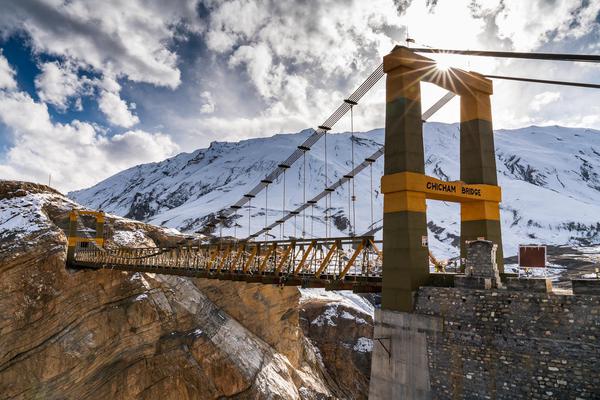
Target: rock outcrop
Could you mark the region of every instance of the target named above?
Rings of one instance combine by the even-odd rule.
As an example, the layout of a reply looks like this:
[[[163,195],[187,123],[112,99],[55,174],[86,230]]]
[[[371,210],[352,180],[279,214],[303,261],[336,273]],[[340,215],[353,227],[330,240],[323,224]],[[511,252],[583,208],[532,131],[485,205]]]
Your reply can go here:
[[[206,399],[227,398],[250,399],[297,399],[366,398],[364,387],[351,388],[343,376],[348,365],[342,365],[343,360],[349,360],[327,350],[339,336],[343,343],[352,341],[356,335],[367,335],[347,327],[348,332],[319,332],[318,335],[333,335],[329,344],[318,340],[301,321],[307,318],[299,289],[193,279],[188,278],[106,270],[69,270],[65,268],[66,238],[61,228],[65,228],[71,208],[80,206],[42,185],[0,181],[0,352],[0,399],[106,399]],[[135,240],[144,245],[174,243],[189,239],[157,227],[109,216],[109,245]],[[312,317],[319,314],[319,309],[310,307]],[[362,379],[369,377],[366,369]]]
[[[355,295],[342,296],[338,294],[330,294],[325,296],[312,293],[305,294],[302,300],[300,311],[300,324],[304,333],[318,349],[323,360],[324,366],[328,374],[333,377],[340,397],[351,399],[366,399],[368,395],[372,347],[373,349],[373,325],[372,306],[367,300]],[[314,291],[313,288],[306,291]]]
[[[300,371],[318,371],[335,398],[352,399],[367,399],[373,333],[372,306],[368,301],[355,294],[326,292],[321,289],[300,289],[292,287],[199,279],[194,281],[204,294],[220,306],[252,332],[263,339],[279,352],[285,355],[293,366]]]

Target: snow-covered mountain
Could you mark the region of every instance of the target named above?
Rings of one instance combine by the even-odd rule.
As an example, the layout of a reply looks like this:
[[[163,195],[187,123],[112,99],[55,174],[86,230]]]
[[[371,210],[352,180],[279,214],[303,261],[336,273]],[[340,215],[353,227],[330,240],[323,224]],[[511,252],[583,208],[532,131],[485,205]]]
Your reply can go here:
[[[572,244],[600,244],[600,131],[559,127],[531,127],[514,130],[498,130],[495,136],[499,182],[503,189],[502,224],[505,256],[515,255],[519,243]],[[84,205],[128,217],[189,232],[199,230],[221,209],[233,204],[262,179],[311,134],[309,130],[294,134],[283,134],[233,143],[213,142],[209,148],[181,154],[161,162],[136,166],[115,175],[90,188],[70,193],[71,198]],[[446,180],[459,180],[459,124],[426,123],[424,127],[426,168],[428,174]],[[323,190],[325,183],[324,140],[320,140],[306,156],[306,188],[304,192],[304,163],[302,158],[286,172],[285,182],[286,198],[285,209],[290,210]],[[218,234],[245,237],[265,226],[265,208],[268,224],[282,216],[283,177],[252,201],[248,223],[248,208],[242,209]],[[428,205],[430,244],[434,252],[447,256],[456,255],[460,228],[458,204],[430,201]],[[356,233],[364,233],[370,229],[371,219],[370,201],[373,196],[375,226],[382,217],[382,197],[378,191],[383,168],[382,157],[373,166],[373,192],[371,188],[369,168],[356,178]],[[327,135],[328,182],[341,177],[351,169],[352,140],[349,133]],[[325,235],[325,204],[323,199],[316,207],[286,224],[284,236],[301,236],[304,229],[306,237]],[[331,236],[345,236],[353,229],[347,185],[331,195]],[[354,140],[354,156],[357,163],[377,150],[384,142],[383,129],[356,134]],[[282,232],[275,228],[272,235],[278,238]]]

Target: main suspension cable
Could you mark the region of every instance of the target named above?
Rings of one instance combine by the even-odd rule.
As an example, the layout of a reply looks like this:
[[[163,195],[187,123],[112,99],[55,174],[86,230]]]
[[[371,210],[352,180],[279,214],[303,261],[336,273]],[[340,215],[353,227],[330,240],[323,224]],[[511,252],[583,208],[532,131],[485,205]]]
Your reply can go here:
[[[352,230],[355,234],[356,230],[356,208],[355,201],[356,203],[355,184],[355,178],[353,175],[351,179],[352,183],[352,198],[351,196],[352,204]],[[354,146],[355,138],[354,134],[353,113],[353,109],[354,105],[352,105],[350,110],[351,114],[351,143],[352,161],[352,166],[353,171],[355,167],[354,150]]]
[[[301,157],[304,152],[311,150],[311,147],[323,137],[327,131],[331,130],[334,125],[350,110],[350,104],[343,102],[339,107],[301,144],[297,148],[282,164],[288,168],[292,165]],[[248,203],[250,196],[254,197],[265,188],[264,181],[275,181],[283,172],[284,168],[278,166],[244,196],[235,203],[229,207],[221,210],[216,213],[226,218],[221,219],[219,223],[223,223],[227,218],[233,214],[235,210],[241,208]],[[384,75],[383,68],[383,62],[369,75],[369,77],[347,98],[357,103]],[[207,226],[215,226],[210,224]]]
[[[251,228],[251,198],[249,198],[248,205],[248,219],[249,223],[248,228],[249,234],[250,236]]]
[[[327,190],[329,181],[328,177],[327,146],[327,132],[325,132],[324,139],[324,161],[325,183],[325,190]],[[329,238],[328,226],[329,228],[329,209],[328,202],[330,205],[330,196],[328,195],[325,200],[325,236]]]
[[[483,75],[484,77],[494,79],[498,79],[524,82],[546,84],[566,86],[580,87],[587,88],[600,89],[600,84],[585,83],[568,81],[545,80],[539,79],[528,78],[508,76],[494,75]]]
[[[307,203],[306,202],[306,151],[304,151],[303,156],[303,204]],[[306,211],[304,208],[303,213],[302,236],[304,238],[306,234],[305,226],[306,218]]]
[[[285,215],[285,207],[286,187],[286,171],[284,168],[283,175],[283,189],[282,210],[282,220],[284,219]],[[281,239],[284,240],[285,236],[285,219],[281,225],[282,227],[282,232]]]
[[[268,183],[265,187],[265,223],[264,238],[265,242],[267,240],[267,236],[268,216],[268,188],[269,184]]]
[[[374,220],[374,215],[373,208],[374,210],[373,203],[373,196],[374,192],[373,187],[373,161],[369,161],[370,173],[370,222],[372,227]]]
[[[563,61],[600,63],[600,55],[571,54],[559,53],[545,53],[523,52],[491,51],[465,50],[426,48],[411,48],[410,51],[417,53],[455,54],[460,55],[479,56],[501,58],[529,59],[534,60]]]
[[[336,190],[350,179],[350,176],[355,177],[366,168],[370,166],[371,206],[371,225],[374,221],[373,212],[373,192],[372,164],[384,154],[384,146],[381,146],[378,150],[358,164],[354,169],[332,184],[327,187],[321,192],[285,216],[284,220],[290,219],[293,213],[298,213],[311,206],[311,236],[314,237],[314,207],[318,202],[324,198],[327,203],[329,193]],[[426,111],[422,114],[428,118],[435,112],[439,110],[443,105],[448,103],[454,96],[450,96],[447,94]],[[281,219],[271,224],[267,229],[273,229],[281,223]],[[247,240],[255,238],[262,234],[262,230],[245,239]]]

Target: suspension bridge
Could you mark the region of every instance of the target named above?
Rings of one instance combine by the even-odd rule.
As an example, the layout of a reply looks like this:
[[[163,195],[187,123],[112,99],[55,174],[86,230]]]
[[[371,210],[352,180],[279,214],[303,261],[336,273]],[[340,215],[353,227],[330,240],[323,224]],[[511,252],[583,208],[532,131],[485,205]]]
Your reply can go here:
[[[465,255],[465,243],[485,237],[498,245],[497,262],[501,271],[503,262],[499,207],[501,191],[497,183],[490,97],[493,92],[491,80],[484,75],[455,68],[439,69],[434,60],[417,53],[432,53],[434,49],[411,49],[398,45],[354,92],[349,95],[325,121],[284,160],[237,201],[209,218],[204,230],[213,233],[213,239],[207,243],[166,248],[116,248],[105,246],[104,227],[105,216],[102,212],[73,210],[70,217],[67,263],[73,267],[118,269],[261,283],[352,290],[356,292],[384,292],[383,307],[407,311],[412,308],[412,293],[430,280],[430,264],[443,265],[428,251],[426,208],[426,199],[461,203],[461,257]],[[448,182],[425,175],[422,124],[457,95],[460,96],[460,181]],[[385,145],[364,159],[356,159],[354,145],[354,110],[363,98],[385,75],[386,81]],[[328,133],[346,114],[350,114],[352,142],[350,168],[338,179],[331,179],[327,141]],[[319,193],[308,198],[306,188],[306,156],[321,139],[323,141],[325,186]],[[370,174],[370,226],[365,232],[356,232],[356,192],[355,177],[367,170]],[[332,194],[345,187],[348,194],[348,235],[343,237],[332,237]],[[303,192],[296,208],[289,210],[286,205],[286,172],[296,163],[303,163]],[[384,195],[384,212],[381,225],[375,224],[373,210],[373,165],[384,156],[384,168],[380,190]],[[431,107],[422,113],[420,82],[432,83],[449,91]],[[283,200],[280,217],[270,223],[267,217],[268,191],[276,184],[282,184]],[[322,204],[326,228],[324,237],[316,238],[307,234],[306,218],[309,211],[312,222],[316,204]],[[243,214],[246,209],[248,213],[248,235],[243,238],[214,235]],[[264,190],[265,225],[253,233],[250,228],[252,204]],[[559,58],[555,55],[537,53],[528,58],[598,63],[597,56],[575,56]],[[79,216],[96,217],[96,233],[92,238],[81,235]],[[450,53],[484,56],[525,58],[525,53],[485,52],[470,52],[451,50]],[[589,87],[585,84],[498,76],[494,78]],[[286,222],[302,218],[301,234],[285,234]],[[281,240],[267,240],[268,235],[279,227]],[[383,241],[375,240],[374,233],[383,229]]]
[[[67,264],[74,268],[115,269],[259,283],[352,290],[356,292],[381,292],[381,307],[375,310],[374,339],[378,343],[373,347],[369,398],[379,399],[400,398],[432,399],[432,386],[441,384],[430,379],[431,359],[437,352],[431,350],[432,343],[447,329],[442,318],[415,312],[416,293],[421,287],[433,284],[429,264],[442,265],[429,251],[427,237],[426,200],[435,200],[460,203],[461,226],[460,245],[463,258],[470,243],[488,245],[487,261],[471,252],[471,269],[474,261],[489,264],[496,274],[503,271],[502,243],[499,206],[502,195],[497,179],[490,96],[494,93],[491,78],[595,88],[600,85],[500,76],[487,76],[454,68],[438,69],[435,61],[417,53],[432,53],[435,49],[415,49],[399,46],[383,58],[383,63],[286,159],[232,205],[220,210],[205,228],[214,233],[248,209],[248,234],[245,238],[214,236],[209,243],[161,248],[128,248],[107,246],[104,233],[104,212],[72,210],[68,238]],[[382,77],[386,75],[385,145],[363,160],[356,160],[352,147],[351,167],[340,179],[330,179],[327,152],[327,134],[343,116],[350,112],[353,136],[353,110],[364,96]],[[460,181],[443,181],[425,174],[422,124],[456,95],[460,96]],[[324,142],[325,184],[321,192],[308,199],[305,189],[300,203],[294,210],[287,210],[285,193],[286,171],[301,160],[306,167],[306,155],[320,139]],[[264,227],[255,232],[251,231],[251,208],[259,193],[265,190],[265,212],[268,205],[268,190],[278,179],[283,185],[283,201],[280,218],[270,224],[266,216]],[[356,196],[355,177],[366,170],[371,172],[371,223],[367,232],[356,234]],[[331,194],[345,185],[348,193],[348,236],[332,238],[331,219]],[[384,170],[379,191],[384,195],[382,226],[383,240],[377,241],[373,235],[380,227],[375,225],[372,207],[372,165],[384,155]],[[448,53],[580,62],[600,62],[600,56],[452,51]],[[313,215],[316,203],[324,202],[326,230],[323,238],[306,237],[306,210]],[[420,82],[430,82],[445,89],[449,92],[424,113],[421,109]],[[480,337],[475,340],[477,350],[488,351],[491,346],[480,344],[501,342],[500,336],[492,336],[479,319],[472,324],[484,327],[474,332],[469,319],[469,332],[466,337]],[[90,216],[96,219],[95,236],[81,236],[80,216]],[[285,235],[286,220],[302,218],[301,235]],[[463,292],[462,301],[483,302],[487,298],[480,292]],[[266,240],[268,233],[279,227],[281,240]],[[444,274],[443,285],[454,286],[454,277]],[[480,280],[463,275],[459,280],[466,278],[479,285]],[[464,337],[459,344],[461,353],[464,345]],[[301,178],[306,188],[306,173]],[[494,322],[494,332],[501,326]],[[438,339],[444,342],[456,339]]]
[[[108,248],[104,246],[104,213],[91,211],[72,211],[68,260],[71,265],[86,268],[105,268],[189,276],[194,277],[310,287],[320,287],[332,290],[352,290],[356,292],[381,292],[383,257],[380,247],[383,242],[375,240],[374,234],[382,228],[374,222],[373,201],[373,166],[385,153],[384,145],[362,160],[356,160],[354,145],[354,108],[368,91],[384,76],[384,65],[380,64],[369,76],[306,140],[298,145],[294,152],[235,203],[217,213],[215,218],[207,223],[205,229],[213,232],[237,217],[244,209],[248,210],[248,237],[239,239],[219,237],[215,242],[192,246],[180,246],[168,248]],[[337,122],[349,112],[351,123],[351,168],[336,180],[329,179],[327,135]],[[283,202],[280,218],[269,224],[266,211],[264,227],[255,232],[250,231],[252,201],[264,190],[265,212],[268,208],[268,190],[278,179],[283,185]],[[321,192],[308,199],[306,193],[306,155],[321,138],[324,143],[324,160],[325,186]],[[368,170],[370,178],[369,201],[371,220],[368,231],[356,235],[356,197],[355,176]],[[348,237],[331,237],[332,205],[331,194],[347,186],[348,196]],[[303,162],[302,177],[303,191],[301,204],[292,210],[286,210],[286,172],[295,162]],[[324,202],[325,238],[314,238],[308,235],[306,220],[308,209],[313,222],[315,206]],[[279,227],[281,239],[285,237],[285,225],[288,220],[302,218],[302,234],[298,237],[290,235],[283,240],[266,240],[268,234]],[[78,232],[85,232],[78,220],[80,216],[96,217],[96,237],[79,237]],[[456,95],[449,92],[421,115],[421,121],[426,121]],[[438,261],[430,254],[430,259],[438,266]]]

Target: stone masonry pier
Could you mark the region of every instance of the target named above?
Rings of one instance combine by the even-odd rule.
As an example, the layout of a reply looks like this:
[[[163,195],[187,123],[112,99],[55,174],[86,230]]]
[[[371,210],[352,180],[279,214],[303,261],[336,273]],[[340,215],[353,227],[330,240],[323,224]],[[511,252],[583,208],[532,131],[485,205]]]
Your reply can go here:
[[[416,399],[600,399],[600,290],[600,280],[586,280],[584,293],[571,295],[553,293],[550,280],[507,278],[507,282],[500,282],[495,260],[495,245],[486,241],[470,242],[466,273],[445,281],[452,287],[423,286],[416,293],[414,312],[409,313],[377,309],[375,319],[375,340],[371,374],[370,399],[411,398]]]

